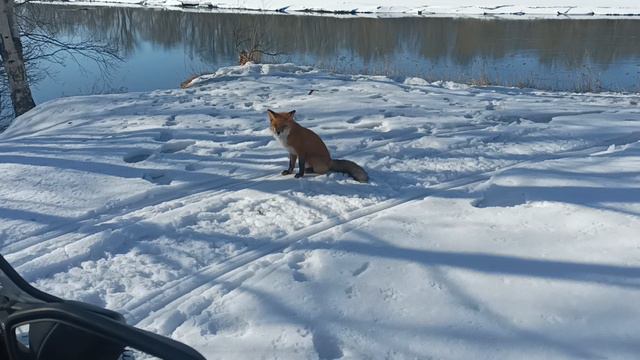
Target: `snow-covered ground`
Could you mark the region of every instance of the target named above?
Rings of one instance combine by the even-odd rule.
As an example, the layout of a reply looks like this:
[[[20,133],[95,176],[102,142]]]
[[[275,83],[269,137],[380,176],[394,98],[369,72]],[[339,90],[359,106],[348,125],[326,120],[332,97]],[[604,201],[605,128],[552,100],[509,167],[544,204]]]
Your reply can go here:
[[[16,120],[0,139],[0,252],[35,286],[63,297],[85,301],[123,312],[130,323],[191,344],[209,359],[407,359],[636,358],[640,350],[640,166],[640,94],[576,94],[502,88],[481,88],[409,78],[400,83],[384,77],[337,75],[287,64],[230,67],[196,80],[191,88],[115,95],[64,98],[43,104]],[[335,157],[354,160],[368,169],[372,182],[362,185],[340,174],[299,178],[279,175],[287,163],[286,153],[268,132],[267,108],[282,112],[296,109],[298,121],[321,135]]]
[[[209,0],[71,0],[63,3],[91,5],[129,5],[159,7],[171,7],[182,6],[214,8],[224,10],[238,10],[271,11],[292,13],[309,12],[329,12],[399,16],[433,15],[458,16],[472,16],[485,15],[527,17],[543,17],[563,15],[581,17],[640,16],[640,3],[636,0],[516,0],[509,1],[495,0],[481,0],[477,1],[459,0],[432,0],[428,1],[412,0],[398,0],[394,1],[384,0],[375,1],[367,0],[344,1],[338,0],[298,0],[294,1],[286,0],[235,0],[229,1]]]

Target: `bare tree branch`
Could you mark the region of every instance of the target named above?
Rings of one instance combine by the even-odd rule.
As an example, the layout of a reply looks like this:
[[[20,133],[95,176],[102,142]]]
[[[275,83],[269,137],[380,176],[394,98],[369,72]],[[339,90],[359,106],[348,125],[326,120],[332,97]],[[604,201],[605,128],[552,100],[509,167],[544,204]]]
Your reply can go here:
[[[22,44],[23,57],[27,68],[27,76],[29,84],[33,84],[51,74],[46,67],[46,63],[59,64],[64,64],[68,62],[74,62],[82,71],[86,71],[83,64],[88,60],[96,64],[103,77],[108,78],[112,67],[118,62],[123,60],[119,53],[118,47],[110,43],[89,38],[76,38],[76,36],[61,36],[59,24],[44,19],[50,17],[42,16],[37,7],[24,7],[28,0],[16,6],[21,11],[15,11],[14,15]],[[7,103],[8,96],[6,96],[8,89],[4,68],[0,68],[0,106],[0,123],[3,116],[14,116]]]
[[[283,53],[268,51],[264,50],[265,46],[263,43],[264,35],[267,31],[256,22],[252,26],[241,29],[236,27],[233,31],[233,36],[235,40],[235,48],[239,55],[239,64],[243,65],[249,62],[257,63],[261,62],[262,55],[273,56],[283,55]]]

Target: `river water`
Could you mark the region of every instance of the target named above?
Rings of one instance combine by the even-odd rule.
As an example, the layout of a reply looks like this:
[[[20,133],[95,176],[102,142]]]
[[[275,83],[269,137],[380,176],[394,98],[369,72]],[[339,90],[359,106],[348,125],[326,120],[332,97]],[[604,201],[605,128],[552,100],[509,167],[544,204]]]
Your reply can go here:
[[[384,75],[399,78],[414,76],[432,80],[446,80],[483,85],[521,86],[555,90],[586,91],[640,91],[640,20],[610,19],[569,20],[564,18],[539,20],[420,17],[394,18],[338,17],[181,11],[143,8],[105,7],[86,7],[40,4],[28,4],[20,11],[29,12],[48,22],[58,38],[64,39],[88,38],[115,45],[124,61],[101,73],[93,61],[80,57],[63,57],[56,63],[42,63],[40,67],[46,69],[46,76],[34,85],[34,98],[39,102],[62,96],[174,88],[191,75],[215,71],[218,67],[237,64],[239,50],[255,46],[272,55],[262,55],[262,62],[292,62],[302,65],[310,65],[336,72]]]

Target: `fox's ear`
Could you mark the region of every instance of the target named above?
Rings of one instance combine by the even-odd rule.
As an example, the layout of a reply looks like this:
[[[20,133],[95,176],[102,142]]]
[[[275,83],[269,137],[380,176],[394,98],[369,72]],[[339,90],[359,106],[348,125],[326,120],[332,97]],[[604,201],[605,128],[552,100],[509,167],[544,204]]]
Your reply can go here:
[[[296,112],[296,110],[293,110],[288,113],[288,114],[290,118],[294,118],[293,117]]]
[[[270,109],[267,110],[270,121],[271,120],[272,120],[276,118],[276,113]]]

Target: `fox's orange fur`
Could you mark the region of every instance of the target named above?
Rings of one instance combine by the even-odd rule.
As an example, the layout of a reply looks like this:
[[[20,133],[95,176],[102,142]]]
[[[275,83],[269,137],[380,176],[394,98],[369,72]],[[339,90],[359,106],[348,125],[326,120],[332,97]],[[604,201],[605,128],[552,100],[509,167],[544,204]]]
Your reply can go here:
[[[304,176],[305,171],[312,171],[319,174],[324,174],[330,171],[346,172],[359,182],[368,182],[368,175],[359,165],[347,160],[333,160],[325,144],[317,134],[310,130],[298,124],[294,119],[295,110],[289,112],[277,113],[269,109],[270,128],[274,136],[285,148],[289,153],[289,168],[281,173],[284,175],[292,174],[297,160],[299,163],[299,171],[295,176],[296,178]]]

